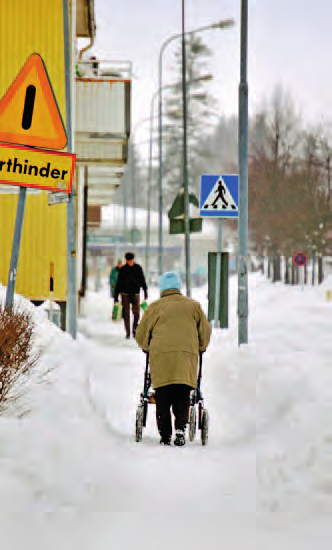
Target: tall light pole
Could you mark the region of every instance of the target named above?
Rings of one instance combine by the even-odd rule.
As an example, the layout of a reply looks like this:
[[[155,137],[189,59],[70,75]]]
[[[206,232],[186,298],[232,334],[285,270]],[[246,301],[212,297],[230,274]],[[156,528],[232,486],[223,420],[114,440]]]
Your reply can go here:
[[[136,230],[136,172],[134,165],[134,146],[135,144],[134,139],[136,135],[137,130],[141,125],[150,121],[150,117],[146,117],[139,120],[136,124],[132,133],[131,146],[129,152],[130,177],[132,185],[133,210],[132,228],[133,248],[136,249],[136,238],[135,234]]]
[[[161,90],[157,89],[152,97],[150,108],[150,127],[149,150],[148,179],[147,204],[147,217],[146,240],[145,265],[146,274],[147,280],[149,273],[150,247],[150,230],[151,222],[150,224],[151,216],[151,204],[152,182],[152,165],[153,129],[154,111],[155,101],[159,94]],[[168,85],[162,89],[174,87],[174,85]],[[159,211],[162,217],[162,209],[160,209],[160,201],[159,203]],[[159,239],[159,248],[162,244],[162,241]],[[161,258],[163,254],[160,254],[160,247],[159,249],[159,258]],[[162,229],[162,221],[159,225]],[[162,235],[160,231],[159,236]],[[159,265],[159,273],[160,271],[160,267]]]
[[[186,55],[185,32],[185,0],[182,0],[182,103],[183,107],[182,111],[183,115],[183,153],[182,157],[183,161],[183,175],[184,201],[184,220],[185,242],[186,281],[186,293],[187,297],[191,297],[191,281],[190,258],[190,228],[189,207],[188,184],[188,170],[187,147],[187,100],[186,77]]]
[[[162,61],[163,55],[168,45],[175,40],[182,38],[182,33],[170,36],[161,46],[159,54],[158,69],[158,79],[159,101],[159,122],[158,126],[159,138],[159,176],[158,180],[159,184],[159,219],[158,240],[159,244],[158,249],[158,262],[159,274],[161,274],[163,270],[162,237],[162,204],[163,200],[162,189]],[[185,32],[186,36],[214,29],[225,29],[234,26],[234,19],[227,19],[206,26],[200,27],[191,31]]]
[[[238,228],[239,236],[239,256],[238,279],[238,345],[248,343],[248,283],[247,260],[248,224],[248,94],[247,71],[248,29],[248,0],[242,0],[241,19],[241,66],[239,92],[239,224]]]
[[[148,179],[147,204],[147,217],[146,238],[145,261],[146,280],[149,281],[149,271],[150,249],[150,230],[151,222],[150,224],[151,214],[151,203],[152,181],[152,149],[153,145],[152,141],[153,131],[154,105],[159,92],[159,90],[157,90],[152,97],[150,109],[150,129],[149,152]]]
[[[150,232],[151,204],[152,182],[152,158],[153,136],[153,127],[154,113],[155,101],[159,95],[160,91],[161,90],[157,89],[152,96],[150,107],[150,127],[149,150],[148,179],[147,202],[147,218],[146,241],[145,266],[147,277],[149,272],[150,248]],[[207,74],[192,80],[195,82],[204,82],[208,81],[212,79],[212,75]],[[170,84],[162,87],[162,90],[173,88],[176,88],[176,84]],[[162,211],[159,211],[161,215],[162,215]]]

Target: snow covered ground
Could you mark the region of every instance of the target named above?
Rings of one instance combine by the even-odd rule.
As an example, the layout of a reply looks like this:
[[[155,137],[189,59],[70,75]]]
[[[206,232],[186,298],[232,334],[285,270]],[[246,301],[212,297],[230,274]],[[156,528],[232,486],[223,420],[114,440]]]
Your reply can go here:
[[[22,400],[0,420],[0,517],[2,549],[75,549],[201,547],[252,550],[324,550],[330,548],[332,500],[332,302],[327,301],[325,291],[332,286],[331,278],[320,287],[287,287],[279,283],[273,285],[260,274],[250,274],[249,345],[238,347],[236,310],[237,278],[230,281],[230,329],[213,331],[212,342],[204,357],[202,390],[210,417],[209,444],[202,448],[199,438],[182,448],[159,447],[153,405],[149,409],[148,424],[141,443],[134,443],[135,414],[143,382],[145,359],[133,340],[125,341],[122,324],[110,322],[110,302],[107,286],[98,293],[89,292],[78,324],[79,332],[76,342],[47,321],[45,311],[31,307],[37,325],[35,343],[42,353],[38,369],[27,384]],[[206,288],[194,289],[193,296],[207,308]]]

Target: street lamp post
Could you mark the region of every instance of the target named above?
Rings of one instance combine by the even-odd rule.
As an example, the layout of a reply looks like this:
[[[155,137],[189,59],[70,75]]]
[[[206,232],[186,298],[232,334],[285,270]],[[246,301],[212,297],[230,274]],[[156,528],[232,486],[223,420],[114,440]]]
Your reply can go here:
[[[147,218],[146,241],[145,266],[147,277],[149,272],[150,250],[150,224],[151,204],[152,182],[152,153],[153,127],[154,113],[155,101],[159,95],[160,91],[161,90],[157,89],[152,96],[150,107],[150,127],[149,150],[148,179],[147,204]],[[208,81],[212,79],[212,75],[206,74],[192,81],[196,82]],[[176,84],[171,84],[162,87],[162,91],[163,90],[176,87]],[[162,216],[162,211],[159,210],[159,211]]]
[[[239,230],[239,260],[238,283],[238,345],[248,343],[248,284],[247,261],[248,221],[248,94],[247,71],[247,60],[248,38],[247,34],[248,20],[248,0],[242,0],[241,19],[241,69],[239,91]]]
[[[148,178],[147,206],[147,217],[146,240],[145,265],[147,279],[149,274],[150,248],[151,218],[151,204],[152,182],[152,165],[153,129],[154,111],[155,101],[161,91],[162,90],[157,89],[152,97],[150,108],[150,127],[149,150]],[[162,218],[159,221],[159,262],[162,257],[160,251],[162,244]],[[159,211],[162,217],[162,210],[160,207],[160,193],[159,195]],[[161,275],[160,263],[157,265]],[[173,85],[163,87],[168,88],[173,87]]]
[[[170,36],[161,46],[159,54],[158,67],[158,79],[159,101],[159,110],[158,114],[159,120],[158,126],[159,138],[159,176],[158,180],[159,186],[159,217],[158,240],[159,244],[158,249],[158,264],[159,274],[161,274],[163,270],[162,239],[162,204],[163,200],[162,189],[162,61],[163,55],[168,45],[175,40],[182,38],[182,33]],[[234,19],[227,19],[205,26],[184,33],[186,36],[214,29],[225,29],[234,26]]]
[[[147,281],[149,278],[149,271],[150,249],[150,228],[151,224],[150,220],[151,214],[151,203],[152,181],[152,150],[153,144],[152,140],[153,132],[154,107],[155,101],[159,93],[159,90],[157,90],[152,97],[150,109],[150,129],[149,152],[148,179],[147,207],[147,217],[146,240],[145,262],[145,266]]]
[[[135,144],[134,139],[136,135],[137,130],[141,125],[150,121],[150,117],[146,117],[139,120],[136,124],[132,133],[132,144],[130,148],[129,154],[130,176],[131,181],[132,185],[133,211],[132,228],[133,248],[136,249],[136,182],[136,171],[134,167],[134,146]],[[126,230],[126,214],[124,214],[124,224]],[[126,209],[126,206],[124,206],[124,213]],[[125,192],[124,195],[125,198]]]
[[[184,201],[184,220],[185,242],[186,279],[186,293],[187,297],[191,297],[191,281],[190,258],[190,228],[189,207],[188,184],[188,170],[187,147],[187,102],[186,79],[186,55],[185,32],[185,0],[182,0],[182,101],[183,107],[182,111],[183,115],[183,175]]]

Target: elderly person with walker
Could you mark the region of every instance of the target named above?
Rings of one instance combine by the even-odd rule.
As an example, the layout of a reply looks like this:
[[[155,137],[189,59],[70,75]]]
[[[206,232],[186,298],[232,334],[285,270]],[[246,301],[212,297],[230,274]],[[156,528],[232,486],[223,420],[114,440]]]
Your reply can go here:
[[[190,392],[196,388],[199,353],[205,351],[210,341],[211,327],[199,303],[192,299],[182,295],[181,291],[182,283],[180,275],[174,272],[168,272],[161,276],[159,281],[160,299],[150,304],[136,330],[136,340],[138,344],[145,352],[149,353],[151,376],[151,382],[155,392],[157,426],[161,438],[160,443],[164,445],[170,445],[172,436],[172,425],[171,408],[174,415],[175,433],[174,446],[181,446],[185,445],[185,431],[188,420],[190,401]]]

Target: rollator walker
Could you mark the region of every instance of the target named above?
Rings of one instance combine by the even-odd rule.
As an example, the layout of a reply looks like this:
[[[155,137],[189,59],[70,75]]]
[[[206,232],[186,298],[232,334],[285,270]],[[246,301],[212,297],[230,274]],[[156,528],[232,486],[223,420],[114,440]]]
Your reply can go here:
[[[202,368],[202,359],[203,353],[199,352],[199,368],[196,389],[191,391],[190,396],[189,423],[189,441],[193,441],[196,433],[196,428],[201,431],[201,441],[202,445],[206,445],[208,440],[208,427],[209,419],[208,412],[204,407],[204,401],[201,390]],[[146,355],[146,365],[144,379],[144,385],[142,393],[140,395],[140,402],[137,408],[136,415],[136,442],[140,442],[142,440],[143,430],[146,426],[147,417],[149,404],[155,404],[154,392],[151,387],[151,380],[149,360],[149,353],[145,351]]]

